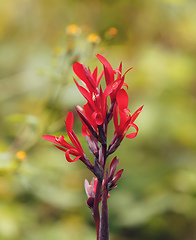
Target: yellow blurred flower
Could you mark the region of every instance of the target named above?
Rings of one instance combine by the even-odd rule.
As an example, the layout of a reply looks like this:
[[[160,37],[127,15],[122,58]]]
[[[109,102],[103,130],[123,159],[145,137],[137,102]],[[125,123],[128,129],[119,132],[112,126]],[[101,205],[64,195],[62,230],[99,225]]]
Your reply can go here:
[[[63,50],[63,48],[58,46],[56,47],[54,47],[53,50],[53,54],[54,56],[58,56],[62,54]]]
[[[22,151],[18,151],[16,154],[16,158],[19,160],[24,160],[27,156],[26,152]]]
[[[108,29],[107,34],[109,37],[113,37],[117,35],[118,33],[118,32],[117,28],[113,27],[112,27]]]
[[[100,36],[94,33],[90,33],[92,34],[89,34],[87,38],[89,42],[96,44],[98,44],[101,40],[101,38],[99,37]]]
[[[75,36],[80,34],[81,33],[81,29],[78,25],[74,24],[71,24],[66,27],[66,32],[68,35],[72,35]]]

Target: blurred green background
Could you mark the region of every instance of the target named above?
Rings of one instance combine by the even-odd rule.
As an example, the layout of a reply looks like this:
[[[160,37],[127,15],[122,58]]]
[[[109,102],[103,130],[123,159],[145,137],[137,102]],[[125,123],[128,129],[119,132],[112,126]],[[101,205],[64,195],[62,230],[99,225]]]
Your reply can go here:
[[[97,0],[93,1],[87,0],[5,0],[0,2],[0,240],[70,240],[91,240],[96,238],[94,224],[90,211],[85,203],[87,199],[83,185],[85,177],[90,181],[92,176],[81,162],[69,163],[65,160],[64,154],[42,139],[42,134],[66,135],[64,123],[68,111],[73,110],[76,104],[82,105],[84,101],[73,82],[72,64],[77,60],[93,68],[98,65],[99,71],[103,68],[94,55],[99,53],[106,57],[115,69],[122,60],[124,73],[129,67],[135,66],[125,77],[129,86],[128,93],[130,97],[129,107],[132,112],[144,104],[144,109],[137,121],[140,131],[135,139],[125,139],[116,154],[120,158],[119,169],[125,169],[117,189],[113,190],[109,199],[110,240],[160,240],[196,240],[196,123],[196,113],[195,109],[196,97],[196,13],[196,0],[151,0],[147,1],[137,0]],[[88,151],[87,144],[81,134],[81,124],[75,114],[74,129],[84,148]]]

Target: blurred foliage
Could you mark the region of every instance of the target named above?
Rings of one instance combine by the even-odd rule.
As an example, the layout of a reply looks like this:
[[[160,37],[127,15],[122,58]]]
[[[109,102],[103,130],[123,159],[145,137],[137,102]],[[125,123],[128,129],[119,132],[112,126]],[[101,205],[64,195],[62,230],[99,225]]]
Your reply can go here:
[[[64,121],[69,110],[74,110],[74,105],[84,103],[73,82],[72,64],[77,60],[93,68],[97,63],[100,71],[102,66],[95,58],[95,53],[103,54],[111,63],[113,67],[118,67],[119,62],[123,60],[123,71],[134,65],[134,69],[127,74],[126,82],[129,84],[130,108],[132,112],[144,103],[144,110],[137,121],[140,130],[136,139],[132,140],[125,139],[116,154],[120,159],[119,168],[125,168],[124,176],[119,183],[119,187],[112,192],[109,201],[111,240],[139,240],[143,239],[190,240],[196,239],[196,125],[196,113],[195,109],[196,97],[196,60],[195,56],[196,52],[196,0],[169,0],[151,1],[127,0],[116,1],[107,0],[85,1],[71,0],[8,0],[0,2],[0,137],[0,240],[23,240],[60,239],[86,240],[95,239],[95,231],[91,214],[85,203],[86,198],[83,187],[84,178],[90,180],[92,177],[80,162],[68,164],[62,153],[43,140],[42,134],[66,135]],[[81,124],[75,114],[74,130],[81,140],[83,146],[88,151],[86,141],[81,135]]]

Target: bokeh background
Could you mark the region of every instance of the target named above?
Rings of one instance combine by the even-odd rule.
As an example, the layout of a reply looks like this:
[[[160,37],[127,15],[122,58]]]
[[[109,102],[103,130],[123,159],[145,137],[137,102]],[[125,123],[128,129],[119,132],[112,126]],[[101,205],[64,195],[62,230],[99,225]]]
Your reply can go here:
[[[144,110],[137,120],[140,131],[135,139],[125,139],[116,154],[120,158],[119,169],[125,169],[117,189],[113,190],[109,200],[110,236],[111,240],[160,240],[191,240],[196,239],[196,114],[195,104],[196,100],[196,0],[151,0],[147,1],[137,0],[92,0],[5,0],[0,2],[0,240],[67,240],[95,240],[95,230],[92,216],[85,202],[87,198],[83,188],[84,178],[91,180],[92,176],[81,162],[69,163],[65,160],[64,154],[42,139],[43,134],[66,135],[64,123],[68,111],[73,110],[76,104],[82,105],[84,101],[73,82],[72,64],[77,60],[93,68],[98,65],[99,71],[103,68],[94,55],[99,53],[106,57],[115,69],[123,60],[123,72],[130,67],[135,67],[125,76],[129,87],[128,92],[130,99],[129,107],[132,112],[144,104]],[[74,130],[88,152],[86,141],[81,134],[81,124],[75,114]]]

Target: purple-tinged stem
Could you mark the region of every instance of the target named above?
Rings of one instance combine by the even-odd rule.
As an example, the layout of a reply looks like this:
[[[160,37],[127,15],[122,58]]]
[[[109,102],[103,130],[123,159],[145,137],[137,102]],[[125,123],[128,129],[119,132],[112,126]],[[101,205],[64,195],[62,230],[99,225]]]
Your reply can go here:
[[[93,208],[92,213],[95,223],[97,235],[97,240],[99,240],[99,233],[100,221],[99,206],[100,197],[101,193],[102,181],[101,179],[98,179],[96,191],[95,195],[94,204]]]
[[[109,240],[109,227],[108,210],[107,202],[108,192],[107,182],[108,174],[106,170],[104,181],[103,189],[102,194],[101,211],[100,225],[99,234],[99,240]]]

